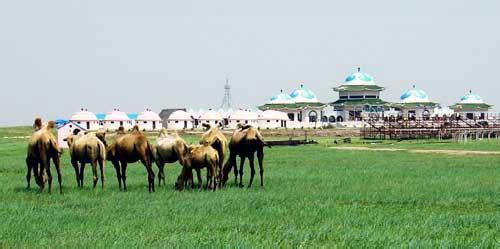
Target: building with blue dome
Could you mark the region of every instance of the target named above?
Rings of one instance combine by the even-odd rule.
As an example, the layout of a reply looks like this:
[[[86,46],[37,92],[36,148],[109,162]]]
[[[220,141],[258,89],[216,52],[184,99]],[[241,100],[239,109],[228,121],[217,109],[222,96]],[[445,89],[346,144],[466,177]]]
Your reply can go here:
[[[273,95],[265,105],[259,106],[259,109],[263,111],[270,110],[280,111],[286,113],[289,119],[288,125],[291,127],[316,127],[316,124],[320,122],[323,115],[323,110],[327,105],[320,102],[314,92],[302,84],[296,89],[289,94],[285,93],[282,89],[278,94]]]
[[[461,97],[459,102],[449,107],[455,112],[457,116],[463,119],[478,120],[484,120],[488,118],[488,113],[492,106],[493,105],[486,104],[484,101],[479,95],[475,94],[470,90],[468,93]]]
[[[431,101],[429,97],[425,91],[416,87],[416,85],[413,85],[412,88],[404,92],[400,97],[400,101],[392,105],[396,110],[400,112],[401,116],[405,119],[412,120],[418,119],[429,120],[433,114],[435,108],[438,104]]]
[[[339,93],[339,99],[331,104],[334,110],[337,114],[337,122],[348,121],[360,121],[373,115],[379,117],[381,116],[386,108],[388,103],[380,99],[380,94],[385,88],[377,85],[372,76],[363,72],[358,67],[357,71],[347,76],[344,81],[338,87],[334,87],[333,90]]]

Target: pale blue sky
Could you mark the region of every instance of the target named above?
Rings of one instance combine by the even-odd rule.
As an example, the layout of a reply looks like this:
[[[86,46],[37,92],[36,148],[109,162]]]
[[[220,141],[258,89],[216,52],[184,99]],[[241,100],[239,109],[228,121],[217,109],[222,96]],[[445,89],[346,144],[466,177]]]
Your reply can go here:
[[[280,89],[291,91],[302,82],[314,91],[322,102],[333,102],[338,96],[330,89],[339,83],[358,66],[373,76],[378,84],[388,88],[381,96],[385,100],[396,101],[402,92],[414,83],[427,92],[432,100],[447,104],[455,102],[470,89],[498,108],[500,104],[500,82],[495,73],[500,66],[500,33],[497,28],[500,21],[500,1],[268,1],[68,1],[14,1],[0,0],[0,103],[2,107],[0,125],[30,124],[35,115],[40,115],[46,119],[68,116],[83,106],[95,112],[106,112],[116,106],[128,112],[138,112],[147,107],[157,110],[169,107],[215,107],[221,104],[225,76],[229,77],[233,87],[233,98],[238,106],[251,107],[261,104]]]

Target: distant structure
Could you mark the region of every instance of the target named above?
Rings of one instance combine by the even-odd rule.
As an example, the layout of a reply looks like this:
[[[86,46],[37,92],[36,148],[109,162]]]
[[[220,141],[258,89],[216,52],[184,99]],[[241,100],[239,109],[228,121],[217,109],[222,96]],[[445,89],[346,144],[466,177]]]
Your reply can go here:
[[[186,108],[169,108],[165,109],[162,109],[160,113],[159,114],[160,119],[161,117],[162,126],[164,127],[168,127],[168,120],[171,114],[175,112],[180,110],[185,112],[186,110]]]
[[[221,105],[220,108],[224,109],[228,109],[232,108],[231,88],[231,86],[229,83],[229,81],[227,77],[226,79],[226,83],[224,86],[224,91],[225,91],[223,100]]]

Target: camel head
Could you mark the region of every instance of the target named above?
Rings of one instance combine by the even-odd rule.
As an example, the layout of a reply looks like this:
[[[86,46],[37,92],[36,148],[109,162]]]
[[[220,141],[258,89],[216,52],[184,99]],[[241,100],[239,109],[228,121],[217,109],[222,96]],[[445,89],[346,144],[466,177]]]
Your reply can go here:
[[[103,143],[105,147],[107,147],[106,136],[106,132],[104,131],[99,131],[95,133],[96,137]]]
[[[116,130],[117,135],[122,135],[126,133],[124,128],[125,127],[121,126]]]
[[[138,125],[134,125],[131,131],[133,133],[140,133],[140,129],[139,129]]]

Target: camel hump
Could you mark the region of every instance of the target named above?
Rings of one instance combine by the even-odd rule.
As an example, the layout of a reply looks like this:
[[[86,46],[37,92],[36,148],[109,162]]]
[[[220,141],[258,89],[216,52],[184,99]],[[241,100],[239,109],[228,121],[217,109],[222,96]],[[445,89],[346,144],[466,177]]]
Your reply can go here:
[[[42,123],[42,119],[40,117],[36,117],[34,121],[33,128],[34,131],[37,131],[41,129],[43,124]]]
[[[159,137],[165,137],[169,134],[168,133],[167,129],[163,128],[162,128],[159,134]]]

